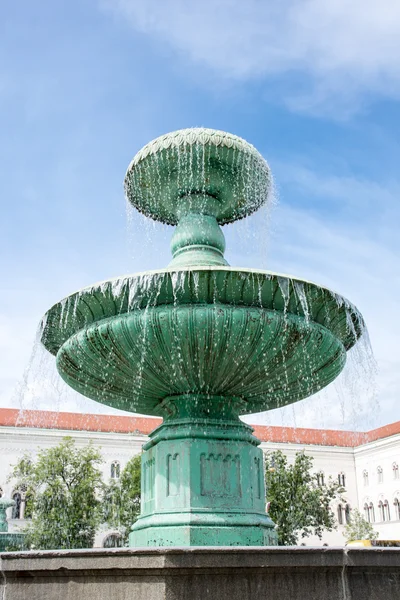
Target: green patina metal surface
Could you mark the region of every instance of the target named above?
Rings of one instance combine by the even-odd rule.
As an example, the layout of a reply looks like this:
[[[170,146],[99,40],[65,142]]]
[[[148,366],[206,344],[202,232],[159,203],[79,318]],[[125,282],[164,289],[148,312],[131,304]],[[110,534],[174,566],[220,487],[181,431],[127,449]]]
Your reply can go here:
[[[139,520],[135,523],[130,538],[130,546],[215,545],[272,545],[277,542],[273,523],[265,512],[265,493],[262,452],[258,447],[259,442],[252,434],[252,429],[238,419],[238,411],[243,408],[241,399],[227,401],[226,397],[193,395],[167,397],[162,404],[164,423],[150,435],[150,440],[145,447],[142,467],[142,511]]]
[[[25,534],[21,533],[11,532],[4,533],[0,533],[0,552],[6,552],[24,550],[26,549],[26,539]]]
[[[0,552],[12,550],[23,550],[25,547],[25,534],[14,532],[8,532],[8,525],[6,511],[8,508],[15,505],[15,501],[13,500],[2,497],[0,500]]]
[[[269,272],[229,267],[224,257],[225,241],[220,225],[248,216],[268,200],[272,179],[266,162],[253,146],[231,134],[205,129],[190,129],[163,136],[144,147],[133,160],[124,179],[127,199],[141,212],[154,219],[177,226],[171,242],[172,261],[167,269],[118,278],[83,289],[53,306],[42,321],[42,342],[56,358],[59,374],[72,388],[95,400],[120,409],[164,417],[164,423],[151,434],[142,459],[142,512],[129,538],[132,546],[211,545],[275,545],[277,535],[265,509],[263,456],[250,427],[239,421],[239,415],[273,409],[303,399],[328,385],[344,368],[346,353],[363,333],[365,323],[356,308],[341,296],[310,282]]]
[[[64,380],[72,387],[83,394],[114,407],[146,414],[162,416],[162,401],[166,396],[195,393],[244,398],[240,414],[256,412],[282,406],[306,397],[327,385],[339,374],[345,364],[345,350],[343,344],[323,325],[308,323],[296,316],[254,307],[243,307],[220,304],[204,305],[189,305],[153,307],[101,320],[69,337],[57,353],[57,368]]]
[[[1,497],[0,500],[0,531],[1,533],[8,532],[8,524],[7,520],[6,511],[9,507],[16,505],[14,500]]]
[[[128,200],[141,212],[155,220],[174,225],[178,224],[180,218],[189,213],[213,215],[222,224],[233,222],[252,213],[268,200],[272,181],[270,170],[265,160],[253,146],[241,138],[225,132],[203,128],[193,128],[180,130],[160,137],[148,144],[137,153],[128,168],[125,179],[125,190]]]

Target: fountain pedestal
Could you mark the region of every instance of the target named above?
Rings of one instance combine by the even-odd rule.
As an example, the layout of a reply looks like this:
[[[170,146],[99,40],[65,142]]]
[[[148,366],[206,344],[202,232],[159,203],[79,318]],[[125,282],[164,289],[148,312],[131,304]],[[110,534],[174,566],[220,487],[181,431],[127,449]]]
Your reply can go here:
[[[238,413],[244,402],[239,399],[229,400],[225,397],[197,395],[186,395],[166,398],[161,407],[165,422],[150,434],[150,441],[146,444],[142,458],[142,510],[130,536],[130,546],[198,546],[273,545],[278,542],[273,523],[265,512],[265,491],[262,450],[257,447],[261,443],[252,434],[252,428],[239,420]]]

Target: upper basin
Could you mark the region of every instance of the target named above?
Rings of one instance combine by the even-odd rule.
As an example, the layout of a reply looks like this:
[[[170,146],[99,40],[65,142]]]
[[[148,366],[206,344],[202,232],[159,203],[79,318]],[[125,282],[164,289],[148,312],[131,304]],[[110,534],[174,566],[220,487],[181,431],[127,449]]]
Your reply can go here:
[[[200,213],[214,216],[221,225],[243,218],[255,211],[268,200],[271,188],[271,172],[265,160],[256,148],[238,136],[217,130],[202,128],[190,128],[176,131],[159,137],[142,148],[133,159],[128,168],[125,178],[125,189],[126,197],[136,209],[155,220],[172,225],[176,224],[183,215],[189,213]]]
[[[170,269],[143,273],[114,279],[83,289],[53,306],[44,317],[42,328],[42,341],[48,350],[57,356],[57,368],[69,385],[86,396],[117,408],[153,415],[161,414],[160,405],[166,396],[188,394],[210,394],[243,400],[243,414],[276,408],[309,396],[330,383],[343,369],[347,350],[353,346],[364,330],[364,322],[358,310],[342,297],[323,287],[291,277],[263,271],[225,267],[211,268],[204,267],[178,270]]]

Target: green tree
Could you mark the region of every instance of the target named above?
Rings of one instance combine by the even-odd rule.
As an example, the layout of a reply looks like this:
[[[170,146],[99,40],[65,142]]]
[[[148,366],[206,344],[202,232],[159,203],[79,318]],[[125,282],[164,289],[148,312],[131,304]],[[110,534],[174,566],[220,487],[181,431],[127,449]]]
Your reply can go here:
[[[16,480],[17,484],[26,486],[31,498],[31,520],[25,529],[28,546],[40,549],[67,549],[92,547],[96,530],[101,521],[100,492],[102,488],[101,473],[99,465],[103,462],[99,451],[90,444],[82,448],[76,448],[74,441],[66,436],[56,447],[40,451],[35,461],[28,454],[21,458],[13,470],[11,478]]]
[[[351,521],[346,526],[344,531],[344,535],[347,542],[357,540],[374,540],[378,539],[379,535],[374,529],[372,525],[367,521],[365,520],[363,516],[358,509],[353,509],[351,515]]]
[[[110,527],[119,531],[123,539],[125,544],[127,544],[131,526],[138,518],[140,511],[141,471],[141,455],[136,455],[129,460],[122,472],[119,480],[110,480],[109,484],[103,486],[103,521]]]
[[[321,539],[324,530],[330,531],[336,528],[335,517],[330,504],[339,497],[346,490],[330,478],[325,484],[318,480],[317,475],[312,473],[313,463],[313,458],[301,452],[297,453],[293,464],[289,464],[285,455],[280,450],[266,454],[266,475],[267,497],[270,503],[269,514],[272,519],[277,525],[278,541],[280,545],[296,545],[300,537],[304,538],[315,534]]]

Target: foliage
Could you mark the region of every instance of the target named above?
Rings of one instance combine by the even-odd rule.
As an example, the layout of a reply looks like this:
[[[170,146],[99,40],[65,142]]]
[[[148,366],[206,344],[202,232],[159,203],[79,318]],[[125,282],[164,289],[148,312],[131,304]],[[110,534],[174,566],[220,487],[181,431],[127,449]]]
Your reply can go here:
[[[321,539],[324,530],[331,531],[336,528],[335,516],[331,508],[331,503],[338,498],[345,489],[331,479],[319,486],[316,474],[312,473],[313,463],[313,458],[301,452],[296,453],[294,464],[289,464],[285,455],[280,450],[266,454],[266,475],[267,497],[270,503],[269,515],[277,525],[278,541],[279,545],[296,545],[300,536],[302,538],[312,535],[316,535]]]
[[[31,500],[31,521],[24,531],[27,535],[27,544],[38,549],[64,549],[92,547],[96,530],[101,518],[99,495],[101,488],[101,473],[99,466],[102,462],[101,453],[90,444],[82,448],[76,448],[73,439],[66,437],[55,447],[40,451],[35,462],[28,454],[21,458],[13,470],[11,477],[16,480],[18,487],[25,485]]]
[[[378,532],[376,532],[371,524],[365,519],[358,509],[353,509],[351,515],[351,521],[346,526],[344,531],[344,535],[347,542],[357,540],[376,540],[379,536]]]
[[[128,538],[131,526],[137,519],[140,511],[141,471],[141,456],[137,455],[129,460],[122,472],[119,480],[110,480],[109,484],[105,485],[103,489],[103,521],[111,528],[118,530],[123,538],[125,545],[128,541]]]

